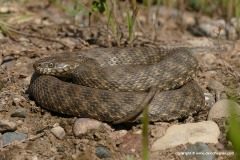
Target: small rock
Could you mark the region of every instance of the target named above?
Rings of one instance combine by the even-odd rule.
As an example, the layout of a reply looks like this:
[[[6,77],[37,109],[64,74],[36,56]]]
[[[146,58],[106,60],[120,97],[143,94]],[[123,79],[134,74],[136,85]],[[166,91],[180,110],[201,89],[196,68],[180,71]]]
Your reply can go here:
[[[60,42],[62,42],[67,46],[70,48],[75,48],[75,47],[77,43],[75,39],[69,38],[64,38],[60,40],[62,41]]]
[[[17,128],[17,124],[8,120],[0,120],[0,133],[6,132],[9,131],[15,131]]]
[[[35,155],[31,157],[31,160],[38,160],[38,157]]]
[[[21,119],[20,119],[16,121],[17,126],[18,125],[21,125],[25,122]]]
[[[15,106],[20,106],[18,105],[22,106],[22,105],[26,100],[23,96],[19,95],[17,95],[17,96],[13,98],[13,100],[12,104]]]
[[[21,101],[21,99],[17,97],[18,98],[13,98],[13,103],[11,103],[15,106],[19,105],[19,104]]]
[[[8,56],[4,57],[4,58],[1,65],[5,67],[5,68],[9,70],[13,69],[16,63],[16,59],[14,57],[10,56]]]
[[[183,151],[187,153],[191,153],[193,154],[185,155],[184,156],[186,160],[191,159],[195,158],[194,157],[198,160],[214,160],[215,158],[213,154],[210,154],[214,152],[209,148],[209,146],[204,143],[200,142],[196,142],[198,143],[188,145],[185,151]]]
[[[223,84],[216,80],[212,79],[208,85],[208,87],[209,89],[221,92],[225,91],[225,87],[226,88]]]
[[[215,98],[212,94],[208,93],[204,93],[205,99],[205,106],[209,107],[209,108],[213,106],[215,102]]]
[[[53,128],[60,126],[60,124],[59,123],[55,123],[53,126]]]
[[[209,112],[208,116],[208,120],[219,119],[225,117],[229,117],[230,115],[230,109],[231,107],[235,107],[237,111],[237,113],[240,113],[240,105],[237,103],[231,100],[227,99],[224,99],[220,100],[213,105]]]
[[[211,121],[204,121],[202,122],[185,124],[175,125],[170,126],[167,130],[165,136],[159,139],[158,139],[153,143],[152,148],[153,151],[160,150],[162,150],[173,147],[183,144],[190,143],[192,144],[197,142],[210,143],[218,143],[218,138],[220,134],[220,132],[219,128],[215,122]]]
[[[101,126],[102,122],[92,119],[86,118],[80,118],[76,120],[73,126],[73,132],[75,136],[80,136],[86,133],[90,130],[94,129],[98,129]]]
[[[106,150],[106,148],[101,146],[97,146],[96,149],[96,153],[97,157],[101,158],[99,159],[106,158],[111,158],[111,154],[107,148]]]
[[[9,143],[14,141],[23,140],[28,138],[28,135],[24,133],[9,132],[7,132],[3,134],[2,138],[3,146]]]
[[[25,110],[26,109],[20,108],[18,109],[16,109],[11,115],[11,117],[18,117],[25,118],[26,117]]]
[[[63,139],[65,137],[66,133],[62,127],[60,126],[58,126],[53,128],[52,127],[51,132],[59,139]]]
[[[207,36],[214,38],[217,38],[218,36],[215,32],[218,32],[217,31],[219,26],[226,26],[226,22],[222,19],[218,20],[215,20],[208,23],[204,23],[200,24],[197,28],[198,28],[198,30],[202,35]],[[220,33],[220,37],[225,37],[226,35],[226,33],[224,29],[222,29]],[[216,31],[214,32],[212,31]]]
[[[127,134],[127,130],[117,130],[119,131],[114,131],[113,133],[109,135],[112,139],[117,140],[121,138]]]
[[[207,53],[209,54],[204,54],[203,58],[202,56],[202,61],[207,65],[211,65],[216,61],[217,57],[213,54]]]
[[[65,152],[65,147],[61,146],[59,147],[57,147],[57,151],[60,152]]]
[[[213,70],[211,70],[203,72],[203,74],[207,79],[211,79],[215,78],[215,77],[217,74],[217,72]]]
[[[135,154],[141,151],[142,147],[142,135],[140,134],[127,133],[126,135],[122,137],[122,142],[119,146],[119,147],[123,153],[127,155],[128,154]]]

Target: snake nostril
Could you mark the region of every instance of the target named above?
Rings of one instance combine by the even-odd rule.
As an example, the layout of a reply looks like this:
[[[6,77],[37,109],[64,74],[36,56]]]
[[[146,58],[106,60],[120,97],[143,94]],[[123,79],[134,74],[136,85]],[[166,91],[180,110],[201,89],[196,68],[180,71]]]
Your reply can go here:
[[[34,63],[33,66],[34,69],[36,69],[41,66],[40,65],[39,63]]]

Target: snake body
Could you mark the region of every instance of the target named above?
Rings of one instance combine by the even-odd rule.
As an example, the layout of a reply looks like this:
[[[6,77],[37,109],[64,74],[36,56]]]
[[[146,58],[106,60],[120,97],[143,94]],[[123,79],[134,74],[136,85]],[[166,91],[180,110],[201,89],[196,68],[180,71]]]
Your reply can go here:
[[[97,119],[102,121],[113,122],[123,118],[133,113],[142,103],[147,96],[148,92],[151,88],[157,88],[158,90],[148,106],[149,119],[152,121],[169,121],[188,116],[198,112],[204,105],[204,97],[201,89],[193,79],[198,71],[198,61],[192,56],[190,51],[185,48],[166,49],[162,48],[138,47],[128,47],[126,48],[99,48],[70,54],[66,53],[44,58],[34,63],[35,71],[39,76],[31,82],[29,89],[30,94],[39,105],[47,109],[64,114],[81,117],[85,117]],[[141,114],[133,120],[131,121],[137,121],[141,118]],[[63,76],[70,82],[62,81]]]

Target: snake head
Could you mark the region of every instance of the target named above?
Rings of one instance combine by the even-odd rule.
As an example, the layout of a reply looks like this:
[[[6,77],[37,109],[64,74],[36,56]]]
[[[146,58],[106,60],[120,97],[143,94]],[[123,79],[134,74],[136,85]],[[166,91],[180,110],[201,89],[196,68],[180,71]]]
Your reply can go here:
[[[90,60],[90,58],[85,57],[73,56],[69,54],[60,55],[49,57],[43,58],[37,61],[33,64],[34,69],[37,74],[46,75],[51,75],[59,77],[70,77],[75,68],[81,65]]]

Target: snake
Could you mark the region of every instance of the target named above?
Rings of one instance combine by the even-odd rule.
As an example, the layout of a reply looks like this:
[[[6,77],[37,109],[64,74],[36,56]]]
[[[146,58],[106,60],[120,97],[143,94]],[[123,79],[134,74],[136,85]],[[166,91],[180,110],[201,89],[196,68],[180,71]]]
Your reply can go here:
[[[29,87],[29,93],[36,103],[45,109],[65,115],[94,119],[110,123],[135,122],[141,121],[144,116],[142,112],[143,106],[147,109],[148,120],[152,122],[161,121],[171,121],[188,117],[197,113],[203,108],[205,103],[203,91],[194,79],[199,71],[199,66],[198,62],[189,49],[182,47],[175,48],[145,47],[113,47],[109,48],[97,48],[73,52],[67,52],[43,58],[35,62],[33,65],[35,72]]]

